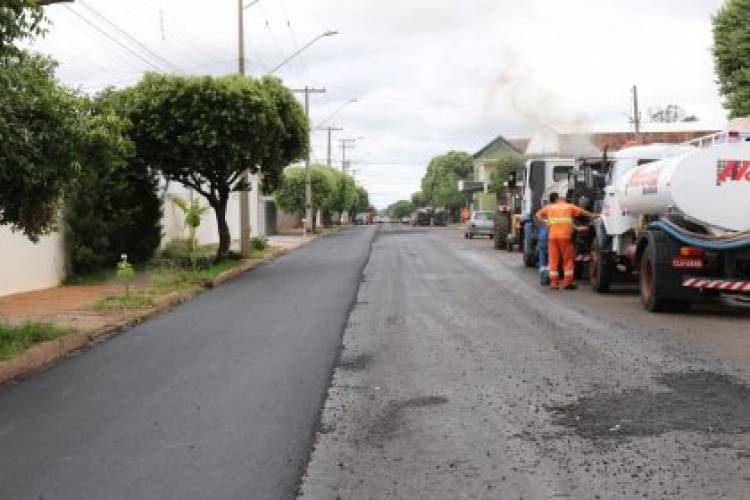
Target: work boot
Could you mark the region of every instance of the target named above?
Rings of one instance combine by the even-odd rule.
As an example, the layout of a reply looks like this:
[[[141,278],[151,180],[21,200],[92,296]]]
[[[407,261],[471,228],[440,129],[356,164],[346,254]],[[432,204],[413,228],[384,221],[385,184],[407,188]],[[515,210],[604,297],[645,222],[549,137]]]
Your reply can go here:
[[[564,287],[565,290],[575,290],[578,288],[576,284],[572,283],[568,284],[567,283]]]

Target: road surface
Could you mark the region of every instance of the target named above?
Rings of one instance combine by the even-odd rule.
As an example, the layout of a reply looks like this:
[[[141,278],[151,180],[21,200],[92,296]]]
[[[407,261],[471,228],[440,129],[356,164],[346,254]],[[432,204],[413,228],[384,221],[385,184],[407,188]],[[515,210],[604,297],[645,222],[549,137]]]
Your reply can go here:
[[[462,240],[460,231],[448,228],[419,229],[391,226],[380,230],[344,338],[344,348],[323,413],[321,429],[301,490],[301,499],[618,499],[628,498],[738,499],[750,496],[750,392],[750,314],[746,306],[712,303],[686,315],[656,315],[644,313],[632,289],[622,288],[609,296],[596,296],[585,286],[574,292],[541,289],[534,271],[522,268],[520,255],[494,251],[489,240]]]
[[[586,286],[573,293],[539,288],[535,272],[522,267],[519,255],[495,251],[488,240],[463,240],[458,229],[389,226],[353,228],[300,249],[27,381],[0,391],[0,499],[290,499],[298,494],[303,499],[497,499],[748,498],[750,479],[750,313],[747,305],[713,302],[687,315],[654,315],[643,312],[631,287],[606,296],[593,295]],[[319,415],[338,358],[320,423]]]
[[[169,313],[148,322],[50,370],[0,392],[0,500],[221,499],[293,499],[307,458],[349,310],[353,302],[374,233],[374,227],[358,231],[345,231],[315,242],[199,297]]]

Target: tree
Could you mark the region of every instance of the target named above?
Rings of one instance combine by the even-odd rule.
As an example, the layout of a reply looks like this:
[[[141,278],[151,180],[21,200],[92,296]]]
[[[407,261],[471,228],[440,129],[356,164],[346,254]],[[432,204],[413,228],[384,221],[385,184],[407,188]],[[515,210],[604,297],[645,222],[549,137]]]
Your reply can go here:
[[[33,0],[3,0],[3,5],[0,9],[0,58],[6,62],[10,59],[22,57],[28,55],[17,46],[16,42],[42,35],[44,31],[44,13],[40,2]]]
[[[750,0],[727,0],[713,18],[713,29],[714,43],[713,50],[717,75],[721,93],[725,99],[724,105],[729,111],[732,118],[750,115],[750,26],[747,21],[750,17]]]
[[[496,161],[490,177],[490,182],[488,190],[495,193],[500,197],[506,192],[506,184],[510,173],[523,169],[524,164],[523,157],[512,152],[508,152],[500,156]]]
[[[335,189],[332,195],[332,210],[341,214],[345,212],[353,212],[356,207],[358,194],[356,184],[352,176],[337,170],[333,170],[335,179]]]
[[[25,53],[21,58],[7,45],[8,39],[3,31],[1,51],[6,55],[0,61],[0,171],[0,224],[23,231],[33,242],[50,229],[56,218],[63,187],[75,173],[75,152],[79,138],[79,99],[56,83],[53,76],[55,65],[50,59]],[[37,17],[32,16],[30,21],[21,15],[20,27],[15,33],[30,33]],[[16,12],[11,9],[0,8],[3,26],[7,24],[7,16]]]
[[[275,194],[276,201],[283,210],[289,213],[299,213],[305,211],[305,190],[306,178],[305,169],[301,167],[290,167],[285,170],[281,179],[280,185]],[[335,203],[334,196],[336,189],[336,178],[333,170],[323,165],[312,165],[311,170],[311,179],[313,198],[313,206],[324,212],[332,211]]]
[[[442,207],[454,212],[458,210],[464,203],[465,199],[463,194],[458,191],[458,180],[471,177],[473,169],[472,158],[467,152],[451,151],[446,154],[434,157],[429,163],[421,184],[425,204]]]
[[[697,115],[689,115],[681,106],[674,104],[667,104],[669,105],[650,108],[648,112],[651,122],[658,123],[668,123],[691,122],[699,121]]]
[[[426,201],[424,195],[421,190],[417,192],[413,193],[411,197],[411,202],[414,208],[420,208],[426,206]]]
[[[414,208],[410,200],[399,200],[388,207],[389,216],[393,218],[398,219],[409,216],[413,212]]]
[[[352,210],[353,213],[360,213],[368,211],[371,207],[369,198],[369,194],[365,188],[361,186],[356,186],[356,201],[354,206]]]
[[[131,263],[141,263],[150,259],[161,241],[161,202],[158,195],[158,176],[135,156],[135,147],[129,136],[131,125],[129,121],[119,116],[105,95],[92,102],[81,103],[86,110],[82,123],[81,139],[78,151],[80,170],[66,190],[65,205],[66,240],[70,250],[72,271],[77,274],[110,267],[116,263],[124,252]]]
[[[218,259],[228,255],[231,237],[226,219],[227,207],[231,192],[243,189],[244,171],[257,172],[260,167],[272,184],[283,166],[303,156],[307,143],[307,121],[290,91],[282,87],[278,80],[270,78],[259,81],[239,76],[211,77],[193,77],[147,74],[139,84],[125,92],[122,97],[133,125],[132,137],[136,145],[137,155],[168,178],[194,190],[205,198],[215,213],[219,234]]]

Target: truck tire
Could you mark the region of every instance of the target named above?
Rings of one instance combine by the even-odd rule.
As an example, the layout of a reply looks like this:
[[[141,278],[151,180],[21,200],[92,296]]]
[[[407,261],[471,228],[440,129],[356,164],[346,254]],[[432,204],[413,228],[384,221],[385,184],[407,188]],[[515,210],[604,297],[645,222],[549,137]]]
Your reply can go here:
[[[524,225],[524,236],[522,244],[523,252],[523,260],[526,267],[535,267],[537,263],[537,249],[533,237],[533,226],[530,222]]]
[[[640,283],[640,291],[641,301],[645,309],[651,312],[666,312],[670,311],[681,312],[686,312],[690,307],[690,302],[686,300],[675,300],[665,296],[661,291],[662,285],[660,282],[663,278],[658,275],[656,263],[658,239],[655,239],[646,247],[641,258],[639,279]]]
[[[497,213],[494,225],[494,233],[492,237],[494,236],[494,248],[498,250],[508,248],[508,238],[511,228],[511,224],[510,217],[508,213],[499,212]]]
[[[602,250],[598,238],[594,237],[592,247],[591,260],[589,266],[589,276],[591,285],[593,290],[599,293],[605,293],[609,291],[611,286],[613,274],[612,263],[609,255]]]

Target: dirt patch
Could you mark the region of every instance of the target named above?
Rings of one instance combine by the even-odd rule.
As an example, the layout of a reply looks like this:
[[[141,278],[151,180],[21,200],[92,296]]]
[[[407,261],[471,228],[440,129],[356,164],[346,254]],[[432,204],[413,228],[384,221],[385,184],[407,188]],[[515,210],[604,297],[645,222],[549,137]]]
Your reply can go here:
[[[439,396],[424,396],[401,401],[397,401],[393,400],[388,402],[383,410],[371,424],[368,435],[369,442],[379,442],[387,440],[393,437],[401,422],[403,414],[406,410],[441,405],[448,402],[447,398]]]
[[[371,355],[367,354],[362,354],[349,358],[342,358],[338,365],[339,368],[344,370],[355,371],[364,370],[368,365],[372,359]]]
[[[615,440],[633,436],[656,436],[672,431],[699,432],[731,434],[746,433],[750,431],[750,388],[741,381],[726,375],[705,371],[662,374],[654,380],[670,390],[658,392],[641,389],[636,389],[614,394],[604,394],[585,397],[570,405],[547,408],[558,416],[554,423],[572,428],[582,437],[592,440]]]

